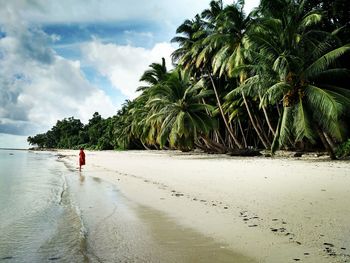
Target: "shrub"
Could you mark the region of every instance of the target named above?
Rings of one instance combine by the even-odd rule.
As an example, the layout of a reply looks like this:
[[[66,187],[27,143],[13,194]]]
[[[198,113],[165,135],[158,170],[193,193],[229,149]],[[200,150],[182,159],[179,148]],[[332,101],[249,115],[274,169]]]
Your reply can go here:
[[[337,156],[340,157],[345,157],[350,156],[350,139],[349,139],[343,143],[342,144],[338,146],[336,153]]]

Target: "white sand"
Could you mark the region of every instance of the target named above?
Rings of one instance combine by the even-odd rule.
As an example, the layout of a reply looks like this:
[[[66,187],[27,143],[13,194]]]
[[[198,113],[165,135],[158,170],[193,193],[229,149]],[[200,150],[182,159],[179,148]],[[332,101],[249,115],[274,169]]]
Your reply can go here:
[[[350,162],[332,162],[312,160],[250,158],[236,158],[220,155],[183,154],[176,152],[153,151],[103,152],[88,152],[86,154],[87,165],[83,167],[83,174],[87,176],[95,176],[116,184],[124,196],[137,203],[154,208],[165,213],[181,224],[213,238],[227,247],[237,252],[254,258],[259,262],[296,262],[296,258],[303,262],[350,262]],[[68,156],[66,160],[77,168],[78,151],[61,151],[60,153]]]

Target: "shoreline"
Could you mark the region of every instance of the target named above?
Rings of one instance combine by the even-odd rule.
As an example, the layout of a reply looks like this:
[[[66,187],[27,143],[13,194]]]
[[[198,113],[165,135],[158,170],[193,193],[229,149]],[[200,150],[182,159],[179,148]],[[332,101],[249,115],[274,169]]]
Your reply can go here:
[[[231,157],[226,155],[184,154],[176,152],[152,151],[130,151],[124,152],[106,151],[100,152],[86,151],[87,163],[82,173],[87,176],[94,176],[115,184],[127,198],[139,204],[162,212],[181,225],[195,230],[224,244],[229,249],[256,259],[260,262],[294,262],[299,260],[303,262],[344,262],[349,259],[350,241],[348,237],[350,230],[347,223],[350,213],[346,200],[350,199],[350,193],[347,187],[350,183],[350,162],[320,161],[310,160],[251,157]],[[77,163],[77,151],[65,151],[59,150],[54,154],[65,155],[64,160],[75,167]]]
[[[224,153],[215,153],[205,152],[201,150],[197,149],[187,152],[182,152],[179,150],[149,150],[145,149],[133,150],[103,150],[85,149],[85,151],[94,152],[134,152],[157,153],[166,153],[170,155],[196,155],[217,156],[226,157],[224,156],[239,158],[249,158],[256,157],[254,158],[273,159],[283,159],[306,160],[314,160],[337,161],[350,161],[350,156],[343,157],[338,159],[332,160],[326,151],[320,151],[316,150],[310,151],[288,150],[277,150],[272,157],[270,150],[253,150],[250,152],[243,152],[240,155],[239,152],[231,151]],[[29,148],[0,148],[0,150],[9,150],[32,151],[36,151],[40,152],[44,151],[51,152],[64,152],[77,151],[80,149],[72,149],[50,148],[45,148],[31,147]],[[246,154],[248,153],[252,153],[252,155]]]

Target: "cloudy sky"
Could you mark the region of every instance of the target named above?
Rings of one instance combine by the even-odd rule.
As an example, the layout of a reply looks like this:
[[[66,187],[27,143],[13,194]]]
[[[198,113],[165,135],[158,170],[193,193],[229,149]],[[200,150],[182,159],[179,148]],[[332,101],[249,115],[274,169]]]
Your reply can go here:
[[[168,66],[170,63],[170,55],[176,47],[169,40],[174,36],[176,28],[187,18],[192,18],[197,13],[208,7],[210,0],[179,0],[175,1],[165,0],[47,0],[0,0],[0,147],[27,147],[26,140],[27,136],[47,131],[58,119],[73,116],[86,123],[96,110],[104,117],[113,116],[125,99],[131,99],[138,95],[134,92],[140,84],[138,80],[151,62],[160,62],[162,57],[166,58]],[[258,0],[246,0],[246,10],[250,10],[258,4]],[[232,3],[227,0],[223,3]]]

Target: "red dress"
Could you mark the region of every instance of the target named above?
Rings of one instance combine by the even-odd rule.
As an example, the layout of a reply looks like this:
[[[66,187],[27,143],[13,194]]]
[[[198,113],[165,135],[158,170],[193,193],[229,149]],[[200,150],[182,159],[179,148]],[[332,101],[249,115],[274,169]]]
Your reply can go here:
[[[81,150],[79,154],[79,164],[80,166],[85,165],[85,153]]]

